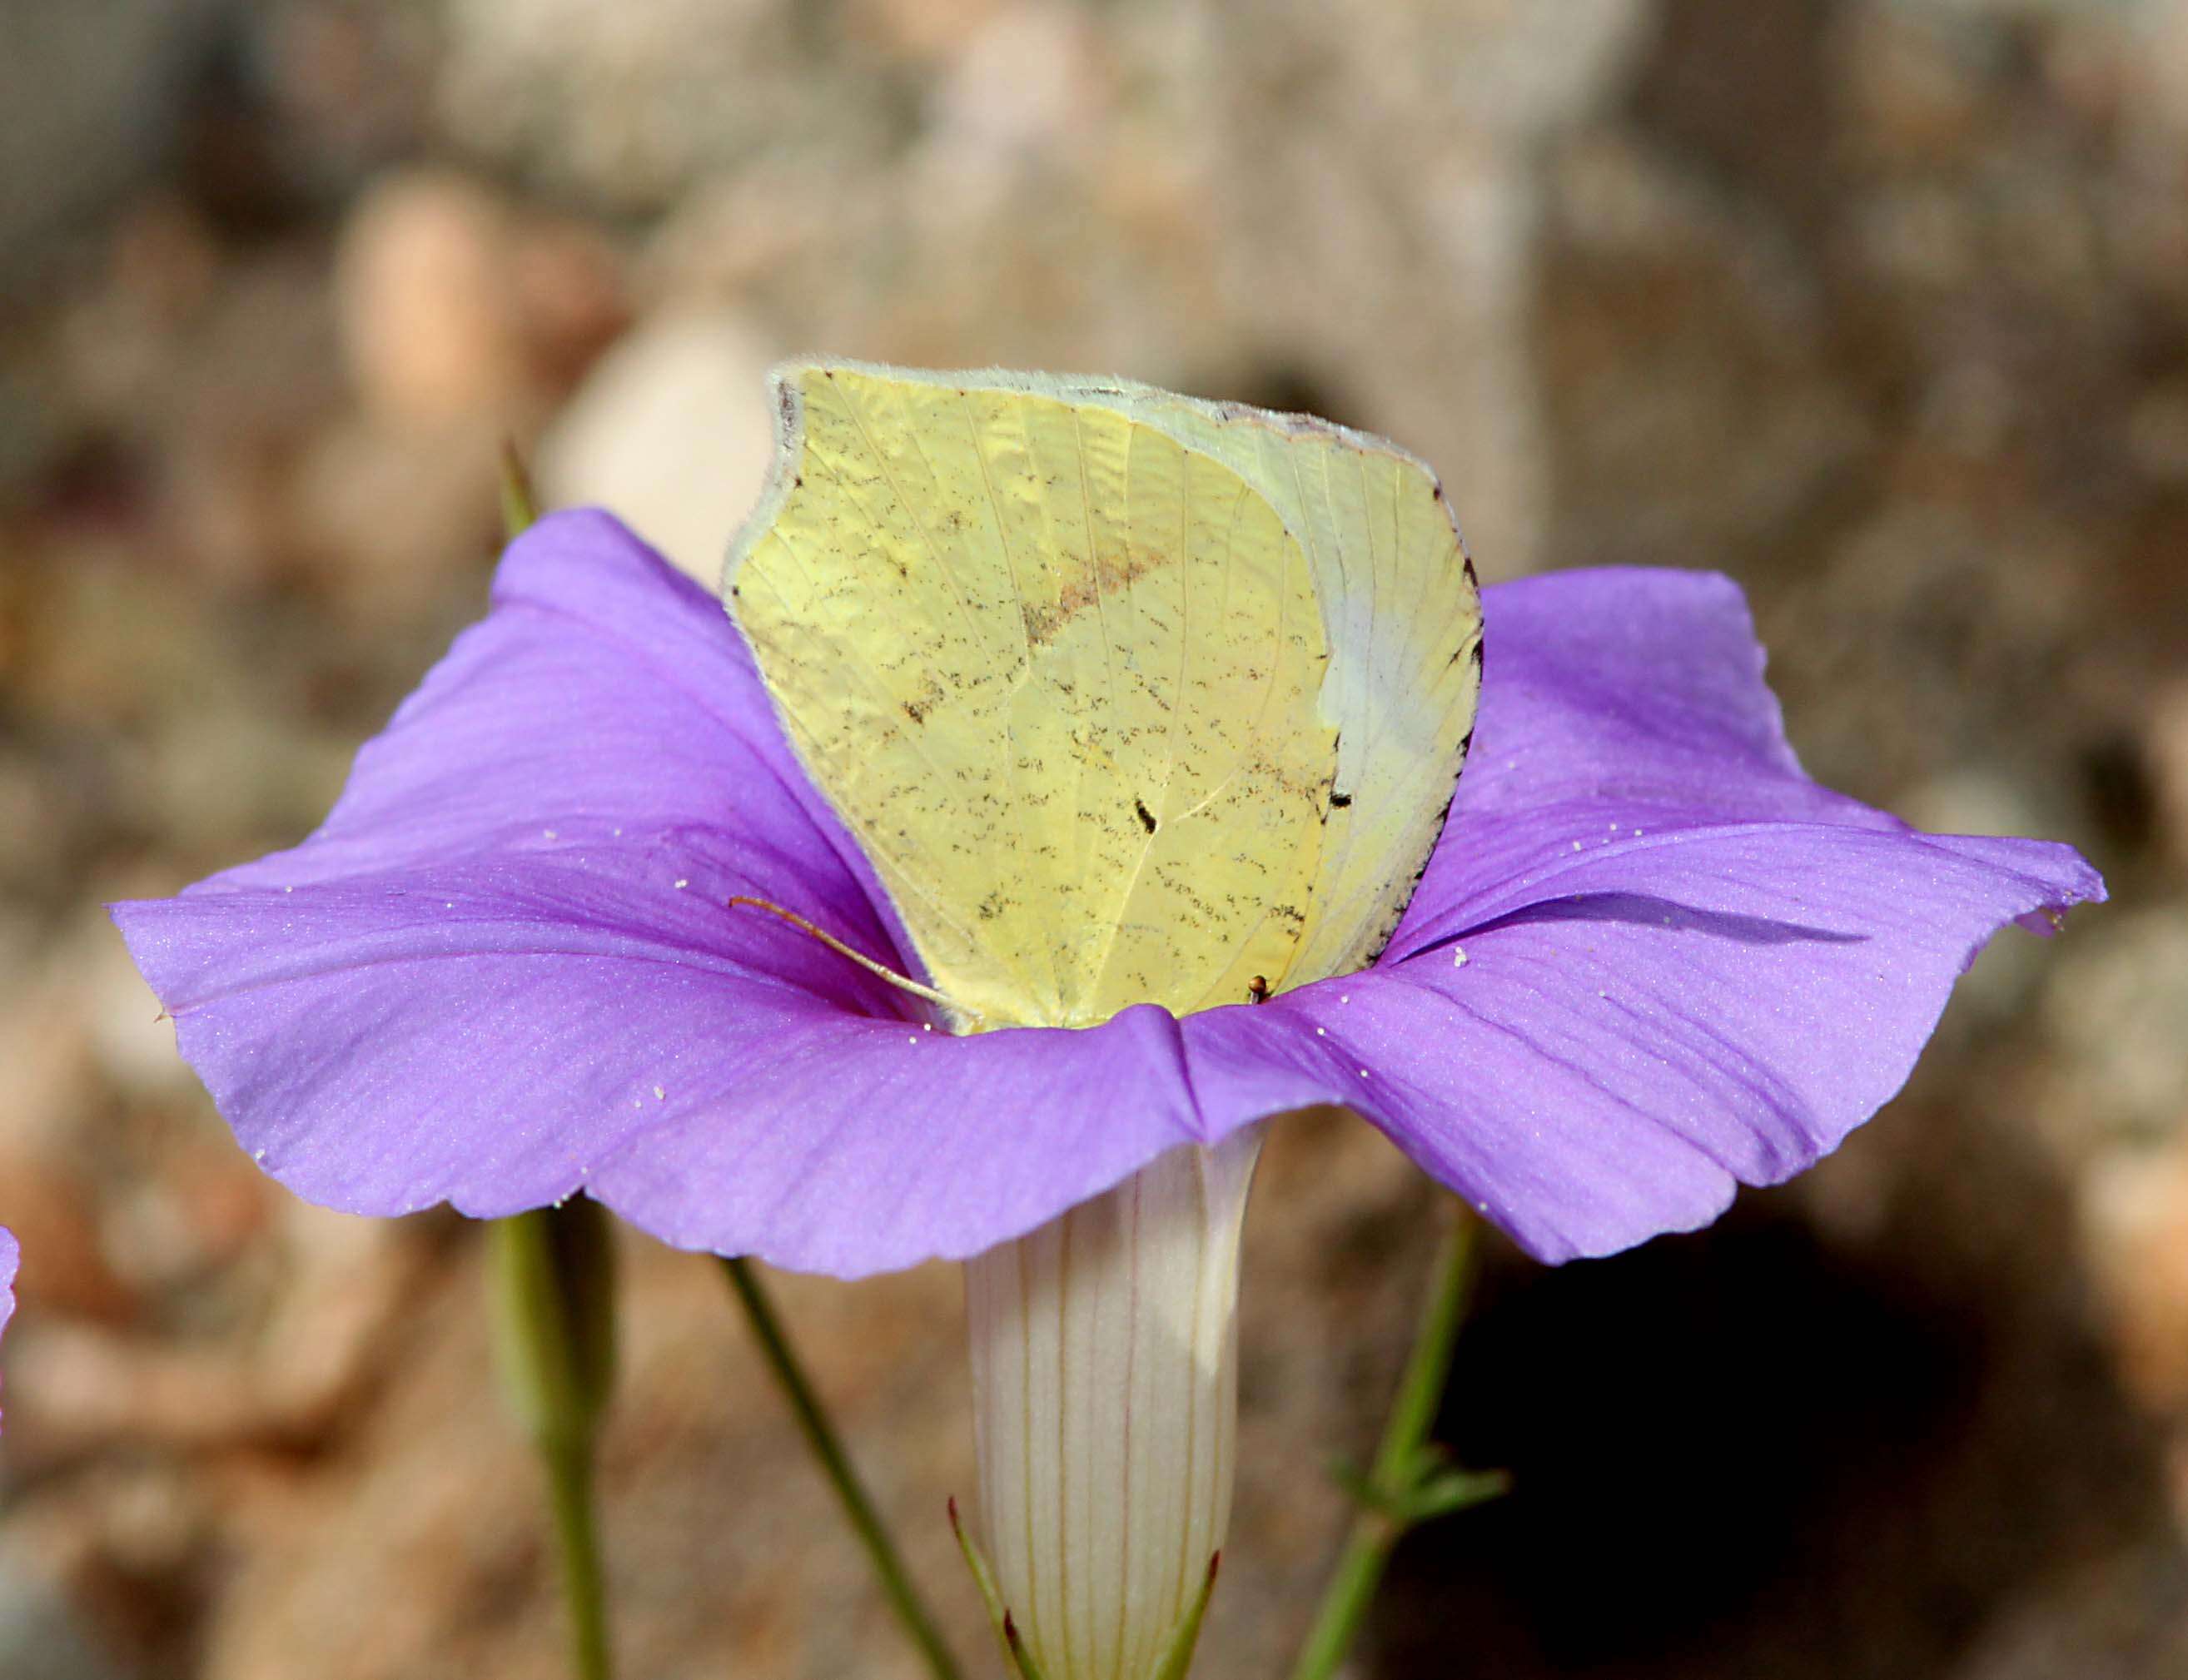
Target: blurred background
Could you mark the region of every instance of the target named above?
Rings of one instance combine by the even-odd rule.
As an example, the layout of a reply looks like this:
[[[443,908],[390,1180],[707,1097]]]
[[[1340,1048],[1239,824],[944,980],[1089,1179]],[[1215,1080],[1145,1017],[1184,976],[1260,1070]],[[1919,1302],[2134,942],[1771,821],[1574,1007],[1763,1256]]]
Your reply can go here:
[[[1091,370],[1322,414],[1392,435],[1441,467],[1486,580],[1603,562],[1723,568],[1754,600],[1794,741],[1813,774],[1929,827],[2067,838],[2105,869],[2115,896],[2050,944],[2008,931],[1966,980],[1909,1090],[1824,1168],[1697,1236],[1552,1272],[1497,1246],[1442,1423],[1473,1463],[1511,1467],[1519,1492],[1410,1542],[1354,1669],[1358,1676],[2155,1680],[2188,1673],[2188,0],[1333,0],[1251,7],[1200,0],[5,0],[0,6],[0,1210],[25,1249],[0,1466],[0,1673],[16,1680],[556,1676],[561,1638],[532,1469],[490,1387],[474,1231],[447,1215],[366,1223],[300,1206],[232,1146],[99,910],[300,838],[331,802],[353,751],[485,600],[503,437],[531,452],[550,501],[605,500],[686,566],[709,568],[756,489],[768,435],[760,375],[785,352]],[[627,1373],[605,1449],[607,1543],[631,1676],[916,1677],[708,1265],[630,1239]],[[1295,1124],[1272,1148],[1248,1236],[1241,1494],[1201,1670],[1211,1680],[1283,1672],[1345,1519],[1322,1458],[1366,1453],[1404,1345],[1433,1231],[1430,1190],[1365,1126]],[[956,1277],[939,1266],[857,1286],[781,1279],[824,1387],[968,1660],[992,1660],[941,1514],[973,1482]]]

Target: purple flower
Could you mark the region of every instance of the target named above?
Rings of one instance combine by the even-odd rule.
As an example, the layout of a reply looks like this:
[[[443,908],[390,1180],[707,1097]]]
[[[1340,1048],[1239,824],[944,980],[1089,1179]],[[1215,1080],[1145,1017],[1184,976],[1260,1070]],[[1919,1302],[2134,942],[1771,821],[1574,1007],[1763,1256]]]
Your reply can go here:
[[[1999,927],[2104,896],[2099,877],[2067,846],[1922,833],[1808,781],[1787,747],[1740,593],[1718,576],[1629,570],[1554,574],[1485,591],[1487,667],[1475,747],[1442,838],[1394,938],[1369,970],[1181,1018],[1142,1005],[1088,1029],[1016,1029],[959,1037],[922,1029],[902,995],[777,918],[725,906],[734,894],[771,899],[908,972],[874,873],[792,757],[744,645],[717,602],[597,512],[553,516],[511,547],[495,580],[492,607],[366,748],[330,820],[302,845],[113,915],[223,1115],[265,1169],[308,1200],[360,1214],[397,1215],[444,1200],[474,1215],[502,1215],[585,1191],[664,1241],[848,1277],[980,1252],[1035,1229],[1182,1144],[1211,1145],[1266,1116],[1322,1102],[1351,1107],[1543,1260],[1604,1254],[1714,1218],[1739,1184],[1780,1181],[1826,1153],[1900,1086],[1970,958]]]
[[[1239,1234],[1260,1120],[1341,1103],[1364,1115],[1531,1252],[1551,1261],[1704,1224],[1739,1183],[1790,1176],[1834,1146],[1904,1080],[1954,980],[2005,922],[2101,895],[2095,875],[2067,848],[1920,834],[1806,780],[1785,746],[1743,606],[1719,578],[1637,572],[1537,579],[1483,598],[1488,653],[1470,768],[1395,933],[1368,968],[1327,979],[1398,911],[1387,859],[1411,869],[1447,793],[1473,700],[1471,572],[1428,471],[1377,441],[1139,387],[902,370],[792,367],[773,392],[782,448],[760,510],[731,552],[734,626],[720,606],[597,513],[539,526],[505,557],[486,619],[362,754],[324,826],[302,847],[115,914],[132,951],[245,1147],[307,1198],[360,1213],[510,1214],[584,1191],[674,1244],[853,1277],[937,1256],[966,1259],[984,1526],[1012,1625],[1041,1666],[1097,1680],[1183,1672],[1232,1486]],[[1007,954],[1050,937],[1133,978],[1102,1006],[1228,951],[1234,967],[1311,948],[1298,972],[1229,977],[1257,1002],[1183,1016],[1134,1001],[1098,1024],[956,1034],[844,951],[916,972],[892,903],[817,779],[847,798],[930,939]],[[1037,869],[966,891],[1011,839],[967,832],[1106,777],[1105,820],[1068,792],[1036,844],[1014,837]],[[1184,809],[1119,815],[1119,753],[1159,741],[1171,771],[1209,779]],[[1074,1020],[1046,952],[1052,994],[985,980],[948,1018]],[[1132,580],[1164,563],[1214,567],[1215,628],[1191,640],[1183,572],[1138,600]],[[1438,634],[1386,631],[1376,530]],[[1309,792],[1355,813],[1328,869],[1296,837]],[[986,584],[968,596],[944,530],[985,533]],[[1089,858],[1119,877],[1108,929],[1076,898]],[[1345,727],[1385,773],[1336,789],[1332,765]],[[1019,594],[1013,550],[1053,545],[1046,595]],[[1154,865],[1182,823],[1224,798],[1222,820]],[[973,604],[1024,633],[991,644]]]

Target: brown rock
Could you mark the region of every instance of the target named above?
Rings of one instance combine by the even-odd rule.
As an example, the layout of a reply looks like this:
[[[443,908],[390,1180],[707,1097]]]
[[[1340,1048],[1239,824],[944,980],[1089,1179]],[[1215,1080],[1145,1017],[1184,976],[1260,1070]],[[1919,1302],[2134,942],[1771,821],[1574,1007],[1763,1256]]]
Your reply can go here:
[[[523,408],[530,389],[515,258],[517,245],[513,216],[506,203],[474,179],[440,170],[395,174],[371,189],[348,218],[337,253],[335,291],[341,341],[351,374],[369,409],[383,422],[399,426],[438,427],[466,418],[498,417],[505,424]]]
[[[2108,1318],[2120,1350],[2121,1369],[2140,1400],[2155,1412],[2173,1417],[2188,1441],[2188,1097],[2183,1097],[2181,1138],[2159,1148],[2124,1146],[2108,1152],[2084,1176],[2083,1210],[2085,1229],[2094,1248]]]

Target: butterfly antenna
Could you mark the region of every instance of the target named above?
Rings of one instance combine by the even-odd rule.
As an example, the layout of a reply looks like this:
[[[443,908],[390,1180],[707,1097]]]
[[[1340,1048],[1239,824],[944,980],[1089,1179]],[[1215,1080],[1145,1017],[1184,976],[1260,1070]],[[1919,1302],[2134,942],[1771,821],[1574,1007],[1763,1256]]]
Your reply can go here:
[[[734,895],[726,901],[729,907],[748,906],[773,914],[888,984],[957,1014],[978,1021],[981,1012],[960,1003],[939,991],[893,970],[843,943],[799,914],[764,899],[747,895]]]

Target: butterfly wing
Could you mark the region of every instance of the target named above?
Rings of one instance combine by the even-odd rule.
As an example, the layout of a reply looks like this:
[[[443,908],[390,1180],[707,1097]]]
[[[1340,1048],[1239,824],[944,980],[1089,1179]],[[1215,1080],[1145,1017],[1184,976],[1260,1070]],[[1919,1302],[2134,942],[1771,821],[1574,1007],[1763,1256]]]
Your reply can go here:
[[[1481,617],[1477,582],[1437,478],[1424,463],[1385,440],[1310,417],[1198,401],[1126,381],[1069,381],[1071,397],[1134,415],[1231,467],[1270,504],[1306,553],[1326,623],[1329,656],[1319,713],[1339,730],[1332,795],[1309,921],[1292,965],[1293,984],[1355,970],[1373,959],[1395,928],[1438,837],[1470,743],[1481,674]]]
[[[1183,1012],[1359,965],[1386,936],[1435,835],[1471,717],[1479,607],[1432,478],[1408,457],[1331,426],[1170,397],[1149,387],[997,375],[930,375],[846,364],[791,365],[775,375],[781,446],[769,492],[731,550],[729,596],[802,759],[871,859],[934,985],[974,1013],[974,1024],[1088,1024],[1142,1001]],[[1431,580],[1465,611],[1422,612]]]

